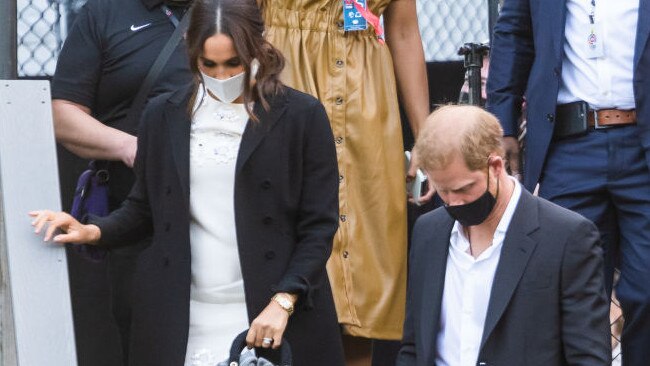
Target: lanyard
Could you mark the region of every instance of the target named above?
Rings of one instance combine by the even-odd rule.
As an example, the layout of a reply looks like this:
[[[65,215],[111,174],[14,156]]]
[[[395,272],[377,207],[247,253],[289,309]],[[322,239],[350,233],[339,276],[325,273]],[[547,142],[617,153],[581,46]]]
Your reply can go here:
[[[380,44],[384,44],[385,42],[384,30],[381,24],[379,17],[372,13],[370,9],[368,4],[366,2],[366,7],[361,6],[356,0],[351,0],[355,8],[362,16],[369,23],[373,26],[375,33]]]
[[[178,27],[179,21],[177,17],[175,16],[173,12],[167,5],[164,4],[160,6],[163,12],[168,18],[171,21],[175,28]]]
[[[595,10],[596,4],[595,0],[591,0],[591,11],[589,15],[590,24],[592,24],[592,26],[595,22]]]

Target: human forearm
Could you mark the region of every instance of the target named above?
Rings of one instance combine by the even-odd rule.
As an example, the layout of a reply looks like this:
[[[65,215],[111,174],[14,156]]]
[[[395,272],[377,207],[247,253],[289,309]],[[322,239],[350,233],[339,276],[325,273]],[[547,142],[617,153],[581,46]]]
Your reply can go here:
[[[135,155],[137,141],[136,137],[105,125],[91,116],[88,108],[81,105],[64,100],[53,100],[52,105],[56,138],[64,147],[80,157],[91,159],[114,160],[122,161],[128,166],[132,166]]]
[[[385,13],[386,25],[386,40],[392,56],[399,95],[409,121],[414,137],[417,137],[421,125],[429,114],[429,97],[427,76],[423,48],[418,26],[414,0],[399,0],[391,3]]]

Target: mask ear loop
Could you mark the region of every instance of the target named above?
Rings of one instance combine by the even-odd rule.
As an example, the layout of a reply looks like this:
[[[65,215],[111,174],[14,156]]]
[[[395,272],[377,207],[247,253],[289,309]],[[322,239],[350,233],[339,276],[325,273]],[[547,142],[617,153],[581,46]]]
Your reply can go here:
[[[488,171],[487,176],[488,174],[488,185],[487,183],[488,188],[487,188],[489,193],[489,175],[490,163],[492,156],[488,156],[488,168],[487,166]],[[499,180],[497,176],[496,192],[495,199],[496,200],[498,200],[499,192]]]

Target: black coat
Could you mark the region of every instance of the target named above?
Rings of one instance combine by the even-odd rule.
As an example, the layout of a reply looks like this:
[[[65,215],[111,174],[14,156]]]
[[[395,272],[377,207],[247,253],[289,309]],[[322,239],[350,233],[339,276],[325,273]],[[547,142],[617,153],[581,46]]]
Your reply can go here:
[[[330,287],[325,268],[338,222],[338,171],[333,137],[324,108],[313,97],[285,87],[282,93],[269,99],[270,111],[266,113],[257,102],[254,109],[260,123],[249,121],[243,135],[236,165],[234,204],[236,229],[249,321],[253,320],[267,305],[275,292],[290,292],[300,294],[295,313],[290,318],[285,335],[293,347],[294,364],[298,366],[343,365],[341,339]],[[133,366],[182,366],[185,358],[189,324],[189,303],[191,276],[189,222],[189,156],[190,120],[187,108],[191,92],[190,88],[153,98],[145,111],[140,129],[135,169],[137,180],[130,195],[121,208],[105,218],[92,218],[102,231],[101,245],[111,247],[153,233],[153,244],[142,254],[139,262],[134,293],[134,312],[130,359]]]

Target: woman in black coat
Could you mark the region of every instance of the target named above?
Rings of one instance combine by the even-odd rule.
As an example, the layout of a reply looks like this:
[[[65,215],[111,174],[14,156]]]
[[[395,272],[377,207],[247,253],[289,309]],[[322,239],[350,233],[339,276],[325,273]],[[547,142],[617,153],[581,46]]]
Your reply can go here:
[[[64,231],[52,239],[59,243],[87,243],[111,248],[153,234],[153,243],[140,257],[136,278],[130,364],[136,366],[181,366],[185,363],[190,327],[190,289],[193,284],[192,244],[190,240],[190,223],[193,219],[190,147],[191,124],[204,99],[242,103],[250,118],[245,125],[234,165],[234,197],[222,197],[234,201],[236,244],[244,287],[245,302],[250,328],[247,338],[248,345],[257,347],[258,355],[275,358],[267,349],[280,347],[283,336],[292,345],[294,366],[343,365],[342,348],[332,296],[325,268],[338,222],[338,172],[333,138],[324,108],[316,99],[281,84],[278,78],[285,60],[263,37],[263,22],[254,0],[200,0],[195,4],[187,40],[196,85],[154,98],[148,103],[139,132],[138,149],[135,166],[137,181],[130,195],[121,208],[104,218],[91,218],[85,226],[67,214],[48,211],[32,211],[37,233],[49,223],[44,239],[49,240],[57,227]]]

